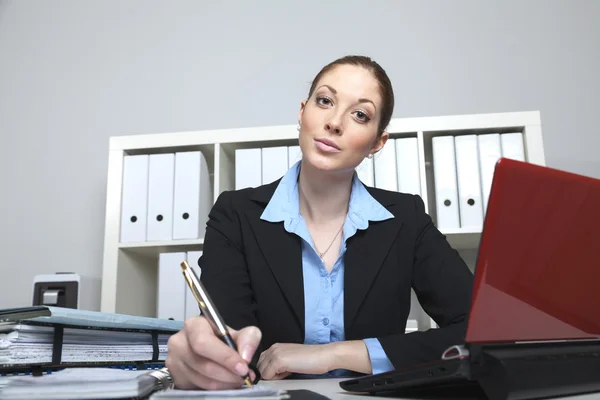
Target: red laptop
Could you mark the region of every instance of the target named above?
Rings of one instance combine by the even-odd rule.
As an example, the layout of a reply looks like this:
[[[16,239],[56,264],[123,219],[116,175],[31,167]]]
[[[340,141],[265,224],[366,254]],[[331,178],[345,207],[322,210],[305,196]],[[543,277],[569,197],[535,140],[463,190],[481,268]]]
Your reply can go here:
[[[475,272],[473,294],[465,342],[447,350],[437,362],[389,372],[340,381],[341,388],[348,391],[381,394],[441,393],[442,397],[467,389],[482,393],[489,399],[529,399],[600,391],[600,180],[528,163],[502,158],[496,164]]]

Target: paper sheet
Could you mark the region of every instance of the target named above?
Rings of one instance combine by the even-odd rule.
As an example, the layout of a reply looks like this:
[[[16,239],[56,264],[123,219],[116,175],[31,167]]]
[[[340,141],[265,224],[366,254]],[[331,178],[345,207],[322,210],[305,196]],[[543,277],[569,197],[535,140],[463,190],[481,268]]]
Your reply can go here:
[[[141,361],[151,359],[153,354],[152,341],[150,334],[143,332],[128,332],[65,328],[63,335],[62,362],[76,362]],[[50,362],[52,361],[54,327],[14,323],[12,324],[0,324],[0,364],[21,364]],[[158,339],[159,350],[158,359],[162,360],[166,359],[169,334],[159,334]]]
[[[213,398],[220,398],[235,397],[236,399],[245,398],[256,400],[266,398],[270,400],[279,399],[283,399],[288,397],[284,391],[259,384],[251,388],[245,388],[230,390],[219,390],[215,391],[195,390],[169,390],[155,393],[150,398],[150,400],[168,399],[170,400],[185,399],[192,399],[196,398],[200,399]]]
[[[44,316],[31,319],[33,321],[90,327],[106,327],[124,329],[141,329],[154,330],[177,331],[183,329],[183,321],[177,321],[146,317],[142,317],[123,314],[106,313],[102,312],[48,306],[51,316]]]
[[[151,370],[135,370],[131,371],[109,368],[69,368],[40,377],[26,376],[13,377],[4,388],[0,388],[0,398],[13,400],[20,399],[50,399],[59,400],[76,398],[83,399],[112,398],[112,399],[137,396],[146,389],[154,385],[155,379],[143,379]],[[168,390],[154,393],[149,399],[167,399],[171,400],[199,398],[203,399],[228,397],[245,398],[256,400],[264,399],[273,400],[289,398],[285,391],[273,388],[264,383],[260,383],[252,388],[243,387],[239,389],[210,391],[198,390]]]

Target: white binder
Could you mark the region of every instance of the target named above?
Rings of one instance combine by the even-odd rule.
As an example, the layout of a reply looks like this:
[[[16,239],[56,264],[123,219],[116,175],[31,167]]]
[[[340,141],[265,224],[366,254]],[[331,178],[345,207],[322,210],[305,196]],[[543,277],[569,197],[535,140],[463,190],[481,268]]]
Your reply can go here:
[[[205,227],[212,203],[212,193],[207,162],[203,154],[199,151],[175,153],[175,170],[173,216],[173,239],[194,239],[204,237]]]
[[[123,161],[122,201],[120,242],[142,242],[146,240],[147,210],[148,178],[148,155],[125,155]]]
[[[497,162],[501,156],[500,134],[495,134],[484,134],[478,135],[479,159],[479,165],[481,180],[483,215],[486,212],[495,168]]]
[[[185,305],[185,319],[200,315],[199,307],[197,302],[191,291],[186,286]],[[201,277],[201,271],[198,264],[198,260],[202,254],[202,251],[188,251],[187,254],[187,262],[194,272],[199,280]]]
[[[477,139],[477,135],[462,135],[455,137],[455,146],[457,173],[460,223],[460,228],[466,228],[481,229],[483,225],[483,218],[482,197],[478,150]]]
[[[268,184],[284,176],[288,169],[288,150],[286,146],[262,148],[262,184]]]
[[[437,136],[432,138],[433,164],[434,170],[437,222],[438,229],[456,229],[460,227],[459,214],[456,166],[454,143],[454,138],[451,136]]]
[[[365,158],[356,168],[356,170],[359,180],[363,182],[363,184],[370,187],[374,187],[374,165],[373,158]]]
[[[500,135],[501,139],[502,155],[503,157],[520,161],[525,161],[524,149],[523,142],[523,137],[522,133],[508,133]]]
[[[252,148],[248,149],[236,149],[235,154],[235,189],[237,190],[250,187],[257,187],[261,185],[262,181],[262,173],[261,150],[260,148]]]
[[[174,179],[174,164],[175,156],[173,152],[166,154],[153,154],[149,156],[149,174],[148,197],[147,241],[166,241],[172,239],[173,219]]]
[[[395,140],[396,154],[396,159],[398,186],[398,192],[421,195],[421,189],[419,163],[419,156],[417,138],[400,138]]]
[[[179,321],[183,321],[185,316],[185,300],[187,285],[182,275],[181,270],[180,263],[186,259],[186,252],[175,252],[173,253],[163,253],[159,254],[157,302],[157,317],[161,319],[173,319]]]
[[[413,330],[418,330],[418,328],[423,328],[427,326],[428,319],[428,315],[423,309],[416,295],[415,290],[411,289],[410,305],[410,309],[408,317],[406,330],[409,330],[408,322],[412,321],[411,323],[415,325]]]
[[[290,168],[302,159],[302,154],[300,146],[289,146],[288,149],[288,168]]]
[[[396,159],[396,151],[395,144],[393,139],[389,139],[382,149],[374,155],[374,175],[375,187],[386,190],[395,191],[399,190],[398,189]]]

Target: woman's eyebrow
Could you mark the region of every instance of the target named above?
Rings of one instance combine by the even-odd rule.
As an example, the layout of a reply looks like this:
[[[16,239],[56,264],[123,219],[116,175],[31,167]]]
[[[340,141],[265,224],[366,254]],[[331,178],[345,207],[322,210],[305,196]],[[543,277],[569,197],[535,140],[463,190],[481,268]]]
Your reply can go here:
[[[360,103],[368,102],[372,104],[376,111],[377,108],[374,102],[368,99],[364,98],[359,98],[358,101]]]
[[[329,85],[325,84],[321,86],[320,85],[319,90],[321,87],[325,87],[329,89],[333,94],[337,94],[337,91],[332,87]]]
[[[363,103],[368,102],[372,104],[376,111],[377,109],[377,108],[374,102],[369,99],[365,98],[359,98],[358,101],[359,103]],[[327,84],[324,84],[317,89],[317,90],[323,87],[325,87],[329,89],[333,94],[337,94],[337,90]]]

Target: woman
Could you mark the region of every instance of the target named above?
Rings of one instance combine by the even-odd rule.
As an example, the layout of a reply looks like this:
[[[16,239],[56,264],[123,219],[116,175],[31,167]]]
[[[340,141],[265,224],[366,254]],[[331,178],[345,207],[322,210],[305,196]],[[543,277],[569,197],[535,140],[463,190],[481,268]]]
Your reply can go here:
[[[239,386],[248,370],[247,362],[255,362],[264,379],[281,379],[293,374],[337,376],[347,373],[377,373],[438,358],[446,347],[463,342],[473,276],[457,252],[453,250],[425,212],[422,200],[418,196],[365,187],[358,179],[354,170],[365,157],[371,157],[384,146],[389,136],[386,131],[394,106],[393,90],[385,71],[368,57],[348,56],[326,65],[313,80],[307,99],[302,102],[298,116],[299,141],[303,157],[281,180],[260,187],[221,193],[210,214],[200,265],[203,283],[231,330],[238,346],[239,355],[216,338],[204,317],[195,317],[185,322],[185,328],[171,338],[166,363],[178,388],[224,389]],[[415,291],[422,306],[441,328],[404,334],[410,306],[411,286]]]

